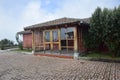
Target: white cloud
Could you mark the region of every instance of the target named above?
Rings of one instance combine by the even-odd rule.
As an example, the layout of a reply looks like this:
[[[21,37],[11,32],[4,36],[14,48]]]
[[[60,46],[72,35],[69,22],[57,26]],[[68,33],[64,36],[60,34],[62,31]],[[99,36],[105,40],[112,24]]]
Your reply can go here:
[[[48,12],[45,10],[41,8],[41,3],[39,2],[29,2],[28,4],[22,12],[21,19],[21,20],[24,25],[31,25],[37,23],[43,22],[47,20],[53,19],[54,18],[53,14],[52,14],[49,12]]]

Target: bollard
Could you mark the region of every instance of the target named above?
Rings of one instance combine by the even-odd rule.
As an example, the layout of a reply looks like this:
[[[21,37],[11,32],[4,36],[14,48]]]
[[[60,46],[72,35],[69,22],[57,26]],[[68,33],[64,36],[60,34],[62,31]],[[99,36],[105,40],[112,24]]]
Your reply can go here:
[[[32,54],[36,53],[34,52],[36,51],[32,50]]]
[[[74,59],[77,60],[78,60],[79,56],[79,54],[80,53],[76,52],[74,54]]]

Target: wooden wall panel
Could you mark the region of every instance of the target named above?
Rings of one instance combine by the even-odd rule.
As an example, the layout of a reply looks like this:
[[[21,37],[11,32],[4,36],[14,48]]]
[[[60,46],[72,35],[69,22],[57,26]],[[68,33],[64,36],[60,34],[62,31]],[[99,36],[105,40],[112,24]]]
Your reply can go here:
[[[32,34],[23,34],[23,48],[32,48]]]
[[[83,37],[82,33],[82,29],[83,28],[79,27],[77,29],[78,34],[77,32],[78,45],[78,48],[79,52],[85,52],[86,50],[83,43],[83,39],[82,35]]]

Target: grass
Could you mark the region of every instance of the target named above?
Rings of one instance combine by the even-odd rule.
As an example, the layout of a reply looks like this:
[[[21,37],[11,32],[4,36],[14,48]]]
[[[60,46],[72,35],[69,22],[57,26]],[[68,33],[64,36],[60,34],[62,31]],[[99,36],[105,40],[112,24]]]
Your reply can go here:
[[[85,56],[87,57],[92,57],[105,58],[111,58],[111,56],[107,53],[90,53]]]
[[[94,52],[87,54],[82,57],[86,57],[96,59],[119,59],[120,61],[120,57],[112,57],[111,54],[107,53],[103,53]]]
[[[18,51],[22,52],[20,51],[27,52],[32,52],[32,50],[31,49],[27,49],[19,50],[21,49],[17,49],[14,51]]]

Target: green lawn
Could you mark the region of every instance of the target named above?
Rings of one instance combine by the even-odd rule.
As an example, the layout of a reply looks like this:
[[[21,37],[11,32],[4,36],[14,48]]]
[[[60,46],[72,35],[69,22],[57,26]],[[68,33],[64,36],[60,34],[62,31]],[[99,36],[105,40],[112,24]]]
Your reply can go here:
[[[17,49],[14,51],[19,51],[28,52],[32,52],[32,50],[31,49],[27,49],[19,50],[21,49]]]
[[[93,58],[104,59],[119,59],[120,61],[120,57],[113,57],[108,53],[101,53],[94,52],[87,54],[82,57],[86,57]]]

